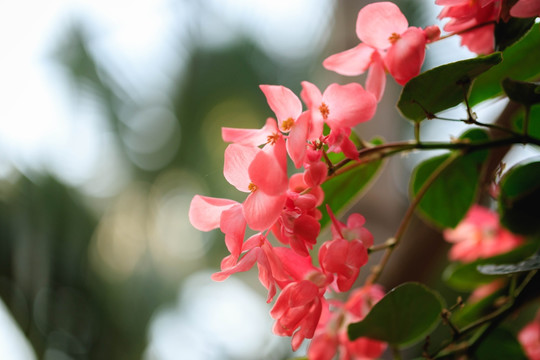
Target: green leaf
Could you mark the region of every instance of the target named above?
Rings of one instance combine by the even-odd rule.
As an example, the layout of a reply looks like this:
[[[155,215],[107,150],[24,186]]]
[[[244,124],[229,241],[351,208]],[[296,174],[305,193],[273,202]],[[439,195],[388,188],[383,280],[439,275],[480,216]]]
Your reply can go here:
[[[535,18],[515,18],[511,17],[508,21],[502,21],[498,22],[495,26],[495,35],[496,51],[502,51],[513,44],[521,39],[531,28],[535,22]]]
[[[368,187],[380,172],[383,161],[379,160],[359,165],[346,172],[328,180],[321,186],[325,194],[325,198],[327,203],[335,214],[345,210],[347,206],[354,203]],[[326,211],[322,211],[323,215],[320,222],[322,227],[328,224],[330,219]],[[371,141],[372,145],[378,145],[382,144],[382,140],[378,138]],[[335,163],[342,159],[333,157],[331,162]]]
[[[528,135],[536,138],[540,140],[540,105],[535,105],[530,108],[528,131]],[[523,132],[524,111],[519,111],[514,120],[514,126],[515,130],[519,132]]]
[[[532,235],[540,233],[540,223],[539,219],[540,213],[539,202],[540,204],[540,162],[534,162],[530,163],[516,165],[506,173],[500,183],[499,208],[501,215],[501,223],[511,231],[515,233],[526,235]]]
[[[539,94],[540,85],[539,83],[527,82],[513,80],[509,78],[505,78],[502,83],[503,88],[507,96],[512,100],[520,103],[526,106],[531,106],[540,103],[540,92]]]
[[[464,291],[471,291],[482,285],[492,282],[497,276],[483,274],[478,271],[478,267],[489,264],[504,264],[518,262],[523,260],[532,255],[538,248],[537,244],[529,242],[509,252],[487,258],[481,259],[468,263],[452,263],[446,268],[443,274],[443,278],[448,285],[457,290]]]
[[[490,333],[480,344],[475,353],[474,359],[481,360],[505,360],[509,359],[516,360],[527,360],[522,347],[512,332],[503,328],[497,328]]]
[[[350,324],[348,329],[349,339],[354,340],[360,337],[367,337],[387,342],[393,345],[409,345],[421,340],[434,329],[440,320],[440,314],[444,306],[443,300],[438,293],[421,284],[412,282],[400,285],[389,292],[386,296],[373,306],[371,310],[363,320],[357,323]]]
[[[499,64],[495,66],[488,71],[477,77],[471,89],[471,93],[469,99],[469,104],[473,106],[483,101],[503,94],[501,83],[501,79],[508,77],[518,80],[525,81],[535,80],[540,74],[540,68],[538,65],[538,59],[540,59],[540,24],[535,24],[523,39],[503,51],[502,55],[504,60]]]
[[[500,289],[496,290],[492,293],[476,301],[472,302],[467,301],[464,306],[456,310],[452,314],[452,321],[455,326],[460,327],[464,327],[476,321],[490,313],[498,309],[495,304],[501,296],[507,296],[508,292],[505,285]]]
[[[488,70],[495,65],[500,63],[502,59],[500,53],[493,54],[456,62],[443,65],[427,71],[410,80],[403,88],[398,104],[398,107],[403,116],[414,121],[419,122],[423,120],[431,115],[450,108],[463,102],[473,80],[479,75]]]
[[[490,264],[478,266],[478,271],[483,274],[490,275],[505,275],[528,271],[540,269],[540,256],[537,254],[532,256],[532,257],[518,263],[512,264],[499,264],[501,265]]]
[[[433,182],[418,205],[417,209],[424,218],[431,223],[441,228],[454,228],[461,221],[476,198],[482,166],[488,155],[487,150],[481,150],[464,155],[454,160]],[[411,184],[411,192],[415,197],[423,185],[429,178],[451,155],[446,154],[423,161],[413,172]],[[475,141],[485,141],[489,139],[487,134],[479,129],[473,129],[463,134],[460,138]]]

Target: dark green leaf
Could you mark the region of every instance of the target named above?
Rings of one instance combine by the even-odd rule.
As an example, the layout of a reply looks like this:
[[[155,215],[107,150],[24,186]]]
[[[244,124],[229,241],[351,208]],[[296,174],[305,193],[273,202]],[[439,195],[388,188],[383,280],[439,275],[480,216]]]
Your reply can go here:
[[[479,360],[506,360],[510,359],[515,360],[527,360],[521,345],[511,331],[503,328],[497,328],[490,333],[480,344],[475,353],[474,359]]]
[[[501,51],[505,50],[509,46],[510,46],[522,38],[531,28],[534,24],[534,18],[515,18],[511,17],[508,22],[502,21],[498,22],[495,26],[495,36],[496,50]]]
[[[540,161],[518,165],[509,170],[500,183],[499,207],[501,215],[501,223],[514,233],[529,235],[533,235],[540,232],[540,208],[538,204],[540,203]]]
[[[504,275],[534,270],[540,269],[540,256],[537,254],[530,258],[515,264],[499,264],[501,265],[490,264],[478,266],[478,272],[488,275]]]
[[[531,106],[540,103],[540,93],[538,93],[538,89],[540,89],[540,84],[531,82],[526,82],[515,80],[509,78],[505,78],[502,83],[503,88],[507,96],[512,100],[520,103],[526,106]]]
[[[423,339],[438,323],[440,319],[440,314],[444,306],[443,301],[438,293],[419,283],[405,283],[393,289],[373,307],[366,317],[361,322],[350,324],[348,330],[349,338],[353,340],[363,336],[387,342],[394,345],[408,345]]]
[[[454,160],[433,182],[418,205],[418,209],[425,219],[437,226],[443,228],[454,228],[463,219],[476,197],[482,165],[488,154],[485,149],[462,156]],[[445,154],[427,160],[420,164],[415,170],[412,176],[411,187],[413,196],[415,196],[434,171],[439,167],[449,158],[451,154]],[[461,138],[465,138],[475,141],[483,141],[488,140],[488,135],[483,131],[476,128],[463,134]]]
[[[443,274],[443,277],[447,284],[457,290],[464,291],[470,291],[476,289],[478,286],[486,284],[496,279],[498,277],[491,275],[486,275],[479,272],[477,268],[480,266],[490,264],[506,264],[521,261],[532,255],[537,250],[538,245],[530,242],[507,253],[505,253],[489,258],[481,259],[468,263],[453,263],[446,268]]]
[[[535,24],[523,39],[503,51],[503,61],[483,74],[477,77],[471,89],[471,93],[469,99],[469,104],[472,106],[486,100],[503,94],[501,83],[501,79],[508,77],[519,80],[526,81],[535,80],[540,74],[540,68],[538,65],[538,59],[540,59],[540,24]]]
[[[334,213],[337,214],[345,209],[349,205],[353,203],[364,192],[379,173],[383,162],[379,160],[360,165],[352,169],[325,182],[322,186],[325,196],[326,201]],[[322,227],[328,224],[330,220],[326,211],[323,211],[323,216],[320,222]],[[382,139],[374,139],[372,142],[373,146],[382,144]],[[335,163],[341,159],[334,157],[330,159]]]
[[[540,105],[535,105],[530,108],[528,131],[528,135],[536,138],[540,140]],[[523,132],[524,111],[520,111],[517,115],[514,121],[516,131]]]
[[[501,62],[501,53],[494,53],[494,54],[456,62],[443,65],[427,71],[410,80],[403,88],[398,104],[398,107],[403,116],[414,121],[418,122],[423,120],[431,115],[450,108],[463,102],[473,80],[479,75],[488,70],[495,65]]]

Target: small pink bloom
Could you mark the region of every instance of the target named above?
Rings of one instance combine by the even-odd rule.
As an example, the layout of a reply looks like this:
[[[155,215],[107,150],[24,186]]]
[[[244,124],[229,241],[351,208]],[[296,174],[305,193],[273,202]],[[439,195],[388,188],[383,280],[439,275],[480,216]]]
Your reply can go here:
[[[498,215],[494,212],[488,209],[478,205],[473,205],[466,216],[455,229],[448,229],[444,230],[443,235],[446,240],[454,244],[450,251],[449,256],[450,260],[459,260],[465,262],[470,262],[480,258],[484,258],[507,252],[517,247],[523,243],[523,238],[511,233],[500,225]]]
[[[285,133],[289,133],[287,144],[287,151],[297,168],[301,167],[306,150],[308,135],[311,126],[309,114],[302,114],[302,105],[299,98],[289,89],[283,86],[269,85],[260,85],[260,87],[266,97],[268,104],[277,117],[279,128]]]
[[[331,56],[323,62],[324,67],[344,75],[359,75],[370,69],[366,85],[367,90],[373,93],[378,102],[381,98],[385,85],[385,68],[392,75],[399,84],[403,85],[413,77],[419,74],[424,59],[426,43],[436,37],[435,26],[430,26],[426,34],[422,29],[408,26],[408,21],[396,5],[390,2],[377,2],[366,6],[359,11],[356,26],[356,35],[363,42],[354,48]]]
[[[531,360],[540,360],[540,321],[537,316],[537,318],[527,325],[520,331],[518,335],[518,339],[526,353],[527,357]]]
[[[316,86],[306,81],[302,82],[303,90],[301,94],[309,109],[313,123],[325,123],[332,129],[338,129],[351,128],[363,122],[370,120],[375,113],[377,102],[373,94],[363,89],[362,85],[355,83],[350,83],[345,85],[333,84],[329,85],[322,95],[320,91]],[[320,137],[321,133],[316,137]]]
[[[277,219],[283,208],[286,198],[286,192],[288,180],[286,170],[286,157],[284,140],[279,137],[274,145],[266,146],[262,149],[236,144],[229,145],[225,151],[224,174],[226,179],[240,191],[250,193],[243,204],[244,215],[248,224],[252,229],[261,231],[270,228]]]
[[[501,0],[480,0],[476,1],[464,0],[437,0],[436,4],[444,6],[438,18],[450,18],[450,20],[444,27],[444,31],[460,33],[461,40],[461,44],[469,48],[469,50],[477,54],[488,54],[493,52],[495,43],[494,32],[495,27],[494,22],[499,20],[501,9]]]
[[[343,292],[349,290],[358,276],[361,267],[367,263],[368,259],[367,249],[364,244],[363,240],[372,245],[373,238],[367,229],[363,228],[363,217],[359,214],[352,215],[349,221],[354,227],[350,229],[336,219],[328,205],[327,207],[328,212],[332,221],[332,226],[333,240],[324,243],[319,250],[319,262],[324,272],[336,275],[336,285],[338,290]]]
[[[386,343],[362,337],[353,341],[349,340],[347,333],[347,328],[350,323],[362,320],[367,314],[373,305],[383,297],[384,293],[378,285],[373,285],[367,288],[362,288],[355,290],[345,304],[335,301],[332,302],[330,311],[323,312],[318,326],[308,350],[308,356],[310,360],[329,360],[333,359],[337,351],[339,351],[339,359],[346,360],[350,360],[354,359],[361,360],[375,359],[379,358],[387,347]]]
[[[271,302],[276,293],[276,283],[286,283],[290,282],[289,275],[286,274],[280,259],[267,239],[262,234],[258,233],[248,239],[244,244],[241,250],[244,254],[238,262],[236,258],[233,260],[225,259],[222,263],[221,271],[212,275],[212,279],[216,281],[222,281],[226,279],[231,275],[235,273],[249,271],[257,262],[259,273],[259,280],[268,290],[267,302]]]

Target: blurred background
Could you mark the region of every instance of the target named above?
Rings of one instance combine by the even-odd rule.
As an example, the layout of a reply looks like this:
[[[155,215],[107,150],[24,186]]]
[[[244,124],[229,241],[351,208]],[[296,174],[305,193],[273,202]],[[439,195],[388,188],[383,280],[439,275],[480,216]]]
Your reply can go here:
[[[190,226],[187,215],[194,194],[243,200],[222,174],[224,144],[220,137],[221,126],[259,128],[272,115],[258,84],[282,84],[299,94],[301,80],[309,80],[323,89],[332,82],[365,82],[363,78],[343,78],[322,68],[323,58],[356,45],[355,25],[357,12],[368,1],[306,0],[131,0],[53,0],[43,2],[26,0],[0,2],[0,188],[0,359],[164,359],[285,359],[297,355],[290,352],[290,339],[273,336],[263,287],[257,281],[255,272],[240,274],[218,284],[209,279],[226,253],[221,232],[201,233]],[[407,204],[407,178],[417,157],[390,160],[383,173],[355,209],[365,215],[378,243],[393,235]],[[400,249],[381,282],[388,286],[407,280],[427,280],[437,276],[445,255],[438,233],[415,221],[415,250]],[[388,76],[387,91],[374,119],[358,129],[365,140],[379,134],[389,141],[411,137],[412,125],[401,119],[395,107],[400,88]],[[432,25],[439,10],[430,1],[409,0],[397,2],[413,26]],[[426,67],[468,56],[467,50],[457,48],[457,39],[450,39],[429,52]],[[444,140],[461,132],[454,127],[425,135]],[[426,240],[438,244],[421,253],[418,244]]]

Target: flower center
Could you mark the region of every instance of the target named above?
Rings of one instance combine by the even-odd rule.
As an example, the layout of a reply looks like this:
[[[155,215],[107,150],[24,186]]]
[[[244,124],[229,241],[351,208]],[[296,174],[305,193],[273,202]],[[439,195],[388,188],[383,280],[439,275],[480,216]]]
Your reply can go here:
[[[289,118],[283,121],[281,125],[283,131],[289,131],[292,127],[294,124],[294,119],[290,117]]]
[[[248,186],[248,190],[253,193],[254,192],[259,188],[255,185],[256,184],[250,183]]]
[[[276,143],[280,136],[278,133],[273,133],[275,134],[269,135],[267,137],[267,144],[274,145]]]
[[[327,119],[330,112],[330,111],[327,105],[323,102],[320,106],[319,108],[320,112],[323,117],[324,121],[325,120]]]
[[[392,33],[388,40],[389,40],[391,44],[395,44],[401,37],[400,35],[396,33]]]

